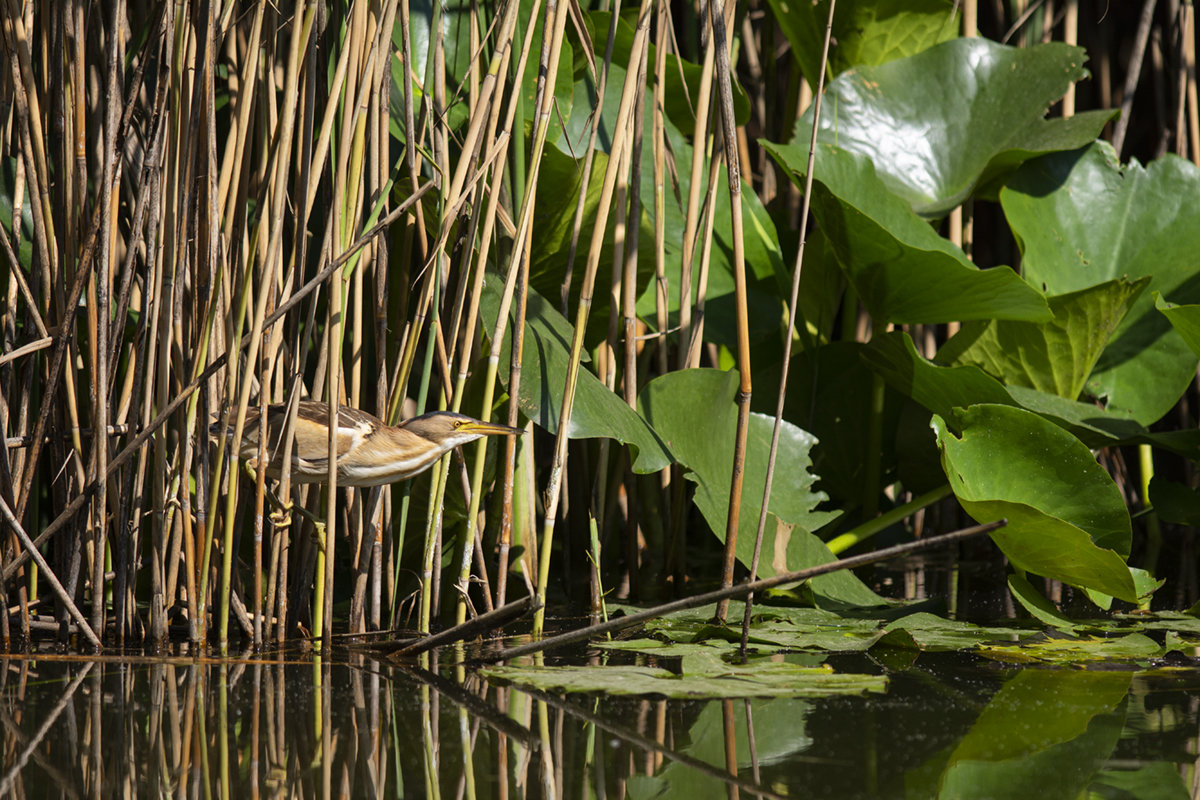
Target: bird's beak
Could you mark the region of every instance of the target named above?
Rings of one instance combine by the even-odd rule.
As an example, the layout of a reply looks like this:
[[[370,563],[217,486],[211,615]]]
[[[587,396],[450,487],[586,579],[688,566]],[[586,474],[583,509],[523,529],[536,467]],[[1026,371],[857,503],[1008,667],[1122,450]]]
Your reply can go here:
[[[479,421],[474,421],[465,423],[457,428],[457,432],[484,435],[520,435],[525,432],[522,428],[510,427],[510,426]]]

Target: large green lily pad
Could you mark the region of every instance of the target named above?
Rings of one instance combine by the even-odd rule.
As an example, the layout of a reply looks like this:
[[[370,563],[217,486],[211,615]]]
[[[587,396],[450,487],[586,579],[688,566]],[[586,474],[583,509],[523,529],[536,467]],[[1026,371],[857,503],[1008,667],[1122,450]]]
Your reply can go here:
[[[886,678],[872,675],[838,674],[826,665],[815,667],[759,659],[745,664],[732,664],[716,657],[696,657],[688,662],[687,671],[681,674],[657,667],[627,666],[561,666],[547,667],[499,666],[482,669],[481,674],[490,680],[502,680],[547,691],[572,693],[593,692],[614,695],[651,695],[679,699],[750,697],[809,697],[879,693],[886,690]]]
[[[522,364],[522,378],[518,399],[522,412],[545,430],[556,433],[558,429],[572,334],[570,324],[542,297],[530,289],[528,296]],[[632,467],[635,472],[646,473],[658,471],[673,461],[671,453],[644,418],[632,409],[585,368],[580,368],[568,437],[573,438],[611,438],[629,446],[632,454]],[[504,281],[498,276],[489,274],[486,279],[481,304],[481,316],[488,331],[494,330]],[[512,324],[516,316],[510,310],[510,328],[502,346],[499,363],[508,364],[511,357]],[[500,372],[507,377],[507,369]]]
[[[1194,374],[1197,358],[1164,315],[1154,308],[1153,292],[1176,304],[1200,303],[1200,207],[1193,199],[1200,196],[1200,169],[1177,157],[1167,156],[1144,167],[1134,160],[1122,167],[1108,144],[1098,143],[1080,151],[1050,155],[1028,164],[1012,177],[1000,195],[1004,210],[1023,250],[1023,273],[1027,281],[1051,294],[1073,292],[1115,279],[1151,278],[1146,290],[1134,303],[1096,365],[1086,390],[1147,425],[1157,421],[1176,403]]]
[[[1144,662],[1165,654],[1164,648],[1148,636],[1137,632],[1118,637],[1070,636],[1047,636],[1034,640],[1026,640],[1016,644],[992,644],[980,649],[980,653],[988,658],[1011,663],[1027,663],[1082,664],[1098,662]]]
[[[1055,319],[1042,323],[1002,320],[968,323],[942,347],[937,356],[939,362],[954,364],[973,364],[1009,385],[1025,386],[1072,400],[1078,399],[1095,364],[1116,329],[1149,280],[1144,278],[1134,282],[1116,280],[1047,299]]]
[[[1043,297],[1006,266],[980,271],[959,248],[940,236],[911,209],[908,202],[891,192],[868,157],[828,144],[819,144],[814,168],[813,211],[846,274],[877,323],[930,323],[984,319],[1050,320],[1052,315]],[[807,165],[807,146],[762,144],[799,184]]]
[[[1052,423],[1021,409],[988,403],[956,412],[948,422],[935,414],[933,420],[945,470],[957,498],[971,516],[982,523],[1007,518],[1009,526],[991,535],[1016,567],[1080,587],[1097,590],[1135,604],[1140,597],[1125,560],[1131,545],[1131,523],[1119,490],[1082,443]]]
[[[942,43],[915,55],[873,67],[862,67],[845,73],[829,84],[820,122],[819,140],[868,157],[875,165],[884,184],[924,217],[941,217],[976,191],[1026,160],[1045,153],[1079,148],[1094,140],[1114,111],[1087,112],[1067,119],[1045,119],[1046,109],[1062,96],[1070,84],[1086,76],[1084,49],[1056,43],[1020,49],[977,38],[961,38]],[[807,146],[812,125],[811,110],[798,122],[794,141]]]
[[[697,483],[694,501],[715,534],[723,540],[730,494],[730,481],[737,410],[733,400],[738,386],[737,373],[706,369],[694,369],[661,375],[645,386],[639,396],[638,408],[677,459],[689,468],[689,478]],[[802,561],[802,543],[794,534],[800,529],[812,533],[837,515],[814,509],[826,497],[812,488],[816,478],[809,471],[809,451],[816,440],[802,429],[785,422],[783,427],[760,569],[762,578],[811,565]],[[763,490],[773,419],[757,414],[751,416],[738,535],[737,558],[748,565],[752,556]]]
[[[843,0],[836,5],[832,34],[835,44],[831,49],[828,65],[835,76],[855,66],[872,66],[915,54],[957,35],[959,20],[953,0]],[[795,2],[791,0],[770,0],[771,9],[800,63],[802,75],[815,91],[821,64],[824,35],[828,18],[829,0]]]

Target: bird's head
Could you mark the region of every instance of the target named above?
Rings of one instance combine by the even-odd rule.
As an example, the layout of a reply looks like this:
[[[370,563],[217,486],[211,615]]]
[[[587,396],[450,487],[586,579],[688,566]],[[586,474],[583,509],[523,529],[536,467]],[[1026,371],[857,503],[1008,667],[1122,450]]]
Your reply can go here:
[[[486,436],[495,435],[519,435],[525,432],[522,429],[499,424],[484,422],[462,414],[444,411],[437,411],[406,420],[400,427],[438,445],[442,452]]]

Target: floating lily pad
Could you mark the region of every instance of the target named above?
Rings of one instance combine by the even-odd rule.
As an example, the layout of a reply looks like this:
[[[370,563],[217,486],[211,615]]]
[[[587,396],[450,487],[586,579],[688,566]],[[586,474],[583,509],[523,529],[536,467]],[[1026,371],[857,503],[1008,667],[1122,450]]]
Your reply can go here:
[[[795,651],[859,652],[868,649],[881,635],[880,620],[847,618],[832,612],[813,608],[783,608],[757,605],[753,616],[750,641],[758,650],[784,649]],[[735,648],[740,641],[740,626],[720,627],[711,624],[716,606],[669,615],[647,623],[647,629],[675,642],[725,641]],[[742,619],[742,604],[731,604],[729,619]]]
[[[987,627],[961,621],[951,620],[932,614],[921,612],[904,617],[889,624],[884,629],[886,634],[878,643],[878,647],[895,647],[915,649],[926,651],[965,651],[972,650],[988,642],[1013,640],[1030,634],[1030,630],[1006,627]]]
[[[981,647],[978,652],[982,655],[1000,661],[1015,663],[1043,662],[1061,664],[1078,664],[1101,661],[1110,662],[1118,661],[1140,663],[1162,655],[1165,649],[1152,639],[1140,633],[1132,633],[1127,635],[1113,638],[1049,636],[1024,640],[1018,644],[1006,645],[992,644]]]
[[[870,675],[837,674],[828,666],[810,667],[777,661],[753,661],[745,665],[732,665],[716,657],[709,659],[693,659],[688,662],[691,672],[681,675],[661,668],[629,666],[534,667],[512,666],[489,667],[480,671],[488,680],[501,680],[546,691],[570,693],[602,693],[612,695],[651,695],[679,699],[750,697],[810,697],[880,693],[886,690],[886,677]]]

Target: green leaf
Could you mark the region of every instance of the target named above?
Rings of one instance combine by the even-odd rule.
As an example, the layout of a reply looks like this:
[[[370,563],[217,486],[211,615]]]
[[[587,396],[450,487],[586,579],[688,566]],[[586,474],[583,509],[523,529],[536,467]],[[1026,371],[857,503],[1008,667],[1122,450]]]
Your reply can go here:
[[[1183,525],[1196,526],[1200,525],[1200,494],[1186,485],[1170,481],[1156,475],[1149,482],[1149,495],[1154,512],[1164,521]]]
[[[792,358],[784,409],[785,418],[815,435],[819,440],[813,449],[813,469],[821,478],[820,485],[840,507],[862,503],[867,465],[872,461],[879,463],[884,476],[893,474],[897,456],[893,442],[886,436],[882,450],[873,442],[863,421],[872,415],[874,374],[860,356],[866,344],[838,341],[801,351]],[[884,393],[883,431],[896,430],[904,399],[894,390]],[[756,365],[754,376],[756,385],[778,387],[780,368],[771,365],[760,371]],[[755,410],[774,413],[776,397],[755,392]]]
[[[819,140],[868,157],[879,171],[884,184],[924,217],[941,217],[976,191],[1028,159],[1049,152],[1076,149],[1094,140],[1115,111],[1086,112],[1067,119],[1044,119],[1046,111],[1074,82],[1086,76],[1084,49],[1056,43],[1022,49],[1000,45],[981,38],[962,38],[945,42],[913,56],[874,67],[863,67],[843,74],[829,84],[820,122]],[[811,108],[797,124],[795,141],[807,144],[812,126]]]
[[[836,6],[832,34],[837,46],[830,48],[829,65],[834,75],[856,66],[875,65],[914,54],[957,35],[958,21],[953,0],[844,0]],[[828,18],[829,0],[770,0],[772,11],[800,63],[802,74],[815,91],[821,64],[824,34]]]
[[[917,351],[914,343],[907,333],[891,332],[874,336],[863,352],[863,359],[892,386],[938,415],[946,418],[957,408],[984,403],[1016,405],[1011,395],[999,381],[974,366],[939,366],[922,357]]]
[[[889,605],[889,601],[873,591],[850,570],[842,570],[813,578],[806,582],[814,603],[822,607],[853,607],[860,608]],[[788,544],[788,562],[800,565],[794,568],[804,568],[835,562],[837,558],[819,537],[800,528],[793,528]]]
[[[1050,626],[1069,631],[1074,630],[1077,626],[1073,621],[1061,614],[1057,608],[1022,575],[1015,573],[1008,575],[1008,586],[1014,598],[1036,619]]]
[[[518,400],[523,413],[546,431],[557,433],[572,335],[570,325],[538,293],[529,290],[522,362],[522,377]],[[632,470],[642,474],[657,471],[673,462],[671,453],[648,423],[586,369],[580,369],[569,435],[570,439],[611,438],[629,446],[632,454]],[[480,306],[482,318],[489,332],[495,328],[504,281],[499,276],[488,274]],[[510,332],[505,338],[499,358],[502,364],[509,364],[515,315],[510,309]]]
[[[1176,765],[1166,760],[1152,762],[1133,769],[1111,769],[1103,771],[1093,779],[1092,786],[1101,786],[1108,787],[1121,793],[1113,796],[1136,798],[1136,800],[1190,800],[1193,796]],[[1098,797],[1107,795],[1094,791],[1091,796]]]
[[[769,652],[778,648],[792,651],[863,652],[873,645],[880,635],[878,620],[846,618],[832,612],[815,608],[790,608],[756,605],[752,619],[750,642],[757,652]],[[740,647],[740,628],[720,628],[710,623],[716,610],[714,606],[675,614],[647,623],[647,630],[668,638],[673,642],[703,643],[710,647],[716,642],[724,642],[727,654],[733,655]],[[741,621],[744,607],[741,603],[731,603],[729,617]]]
[[[738,386],[738,374],[702,368],[664,374],[648,383],[639,395],[638,408],[677,459],[689,468],[688,478],[697,483],[694,502],[718,538],[724,539],[729,498],[737,410],[733,400]],[[794,527],[812,533],[836,516],[833,512],[816,512],[815,507],[826,497],[812,488],[816,479],[809,471],[809,451],[816,441],[810,434],[785,421],[783,426],[759,574],[764,577],[810,565],[801,561],[799,539],[793,543]],[[742,501],[738,527],[737,558],[747,565],[751,562],[757,527],[773,419],[754,413],[750,419]]]
[[[1055,425],[1019,408],[988,404],[961,410],[950,418],[961,434],[957,437],[939,415],[933,418],[944,467],[955,494],[968,513],[980,523],[1006,518],[1009,525],[991,535],[1016,567],[1084,588],[1096,589],[1133,604],[1139,599],[1125,559],[1131,547],[1131,523],[1117,486],[1081,442]]]
[[[937,358],[940,362],[959,365],[974,364],[1006,384],[1025,386],[1072,400],[1078,399],[1096,362],[1128,310],[1150,279],[1143,278],[1135,282],[1116,280],[1078,291],[1047,298],[1055,319],[1045,322],[1029,322],[1008,320],[968,323],[939,350]]]
[[[1119,661],[1124,662],[1143,663],[1163,655],[1165,649],[1152,639],[1139,633],[1115,637],[1071,637],[1063,635],[1046,636],[1036,640],[1026,640],[1019,643],[992,644],[979,648],[980,655],[1000,661],[1011,663],[1047,663],[1061,665],[1068,665]]]
[[[689,137],[693,134],[695,123],[695,103],[700,89],[703,67],[669,52],[666,57],[666,83],[664,95],[664,110],[671,123]],[[605,107],[602,112],[603,119],[596,145],[608,153],[624,80],[630,60],[635,28],[624,16],[618,20],[612,55],[612,66],[617,66],[620,71],[611,71],[606,86]],[[592,42],[597,69],[601,66],[608,38],[608,32],[612,14],[606,11],[593,11],[585,14],[584,21]],[[734,77],[732,83],[735,121],[742,126],[750,117],[750,102],[745,91]],[[647,99],[653,87],[657,50],[652,42],[648,45],[647,62]],[[583,86],[594,96],[595,90],[588,73],[577,84],[576,98],[579,98],[578,87]],[[586,114],[594,105],[594,101],[587,104]],[[648,121],[651,117],[648,112],[644,118]],[[610,88],[615,86],[615,97]]]
[[[1165,301],[1159,292],[1154,292],[1155,307],[1166,316],[1172,326],[1185,342],[1195,355],[1200,356],[1200,304],[1181,305]]]
[[[1133,280],[1149,275],[1148,289],[1134,303],[1099,360],[1086,388],[1094,397],[1106,399],[1109,409],[1122,409],[1146,426],[1158,420],[1174,405],[1193,377],[1198,358],[1153,304],[1154,291],[1165,299],[1183,304],[1200,302],[1200,280],[1196,280],[1200,237],[1200,206],[1191,200],[1200,195],[1200,169],[1177,157],[1167,156],[1144,167],[1133,160],[1122,169],[1109,145],[1099,142],[1084,150],[1047,156],[1030,163],[1013,176],[1001,194],[1001,204],[1023,250],[1023,274],[1027,280],[1051,294],[1072,292],[1123,277]]]
[[[734,665],[715,657],[688,659],[688,671],[681,675],[659,667],[619,666],[596,667],[592,666],[499,666],[482,669],[481,674],[489,680],[501,680],[552,692],[599,692],[616,696],[653,695],[676,699],[727,698],[736,697],[817,697],[839,695],[856,695],[885,692],[887,680],[883,676],[835,674],[829,666],[812,667],[783,662],[760,660],[741,665]]]
[[[818,146],[814,170],[813,211],[850,281],[877,322],[930,323],[982,319],[1050,320],[1051,313],[1043,297],[1006,266],[980,271],[959,248],[940,236],[911,210],[907,202],[888,190],[868,158],[828,144]],[[807,147],[761,143],[790,174],[798,186],[807,164]]]
[[[1150,433],[1135,421],[1117,411],[1099,408],[1093,404],[1074,401],[1021,386],[1005,386],[976,366],[940,366],[922,358],[908,334],[898,332],[876,335],[862,353],[866,362],[894,387],[935,413],[947,417],[955,408],[985,403],[1019,406],[1035,413],[1069,431],[1092,448],[1145,441],[1184,454],[1197,448],[1193,437]]]
[[[1110,758],[1118,742],[1124,722],[1123,703],[1131,684],[1131,673],[1051,670],[1026,670],[1017,674],[996,694],[951,755],[939,783],[939,798],[1008,800],[1035,797],[1079,797],[1093,774]]]
[[[1151,595],[1165,584],[1166,579],[1157,579],[1149,571],[1131,566],[1130,571],[1133,577],[1135,585],[1139,598],[1139,602],[1144,604],[1149,602]]]
[[[879,641],[879,646],[910,646],[925,651],[966,651],[973,650],[988,642],[999,640],[1004,641],[1029,632],[1009,627],[985,627],[957,620],[949,620],[934,614],[919,612],[898,619],[885,627],[886,635]]]

